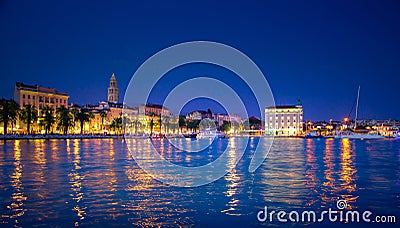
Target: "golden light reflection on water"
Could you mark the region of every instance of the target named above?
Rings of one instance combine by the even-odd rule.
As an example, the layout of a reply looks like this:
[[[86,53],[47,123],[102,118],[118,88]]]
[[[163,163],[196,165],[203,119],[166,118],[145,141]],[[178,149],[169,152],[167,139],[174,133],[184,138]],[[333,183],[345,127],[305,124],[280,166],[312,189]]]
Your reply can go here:
[[[84,196],[84,194],[82,190],[82,183],[85,177],[83,174],[81,174],[79,170],[81,169],[80,162],[81,158],[80,153],[80,147],[81,149],[80,140],[78,139],[74,139],[73,142],[73,164],[74,168],[72,169],[68,175],[69,178],[70,188],[73,191],[70,195],[75,203],[73,209],[76,213],[77,218],[78,220],[74,222],[75,227],[79,225],[81,221],[85,219],[86,211],[86,207],[82,206],[82,204],[80,203]]]
[[[356,190],[357,185],[355,179],[357,173],[357,169],[356,169],[354,164],[353,159],[355,159],[355,148],[354,151],[351,147],[350,139],[342,139],[341,142],[341,164],[340,162],[341,167],[339,175],[339,179],[341,182],[340,186],[341,194],[342,199],[346,200],[348,207],[347,209],[352,209],[352,203],[354,203],[358,197],[352,193]]]
[[[30,176],[33,180],[37,183],[36,188],[38,188],[36,195],[39,199],[44,200],[48,197],[48,191],[44,191],[46,190],[41,187],[45,185],[46,181],[46,173],[45,171],[47,163],[45,152],[44,140],[35,140],[32,142],[34,147],[33,158],[33,164],[35,164],[35,166]]]
[[[151,175],[147,173],[141,169],[137,170],[138,169],[127,169],[125,173],[129,180],[135,182],[137,182],[133,185],[128,185],[127,190],[130,191],[146,190],[150,188],[152,184],[150,183],[154,180]],[[141,140],[130,139],[128,140],[127,141],[127,146],[131,148],[133,150],[141,150],[142,147],[143,153],[147,153],[151,150],[149,141]]]
[[[26,211],[24,207],[24,203],[27,199],[27,196],[24,195],[22,181],[23,170],[23,166],[21,162],[21,155],[20,140],[15,140],[14,145],[14,163],[13,161],[14,168],[13,172],[11,176],[11,185],[13,189],[13,192],[11,196],[11,203],[7,208],[11,210],[11,215],[7,216],[8,215],[2,215],[14,220],[16,227],[19,222],[19,217],[23,216]]]
[[[183,195],[177,194],[175,189],[166,186],[162,183],[156,180],[149,174],[137,167],[127,168],[125,174],[129,181],[125,189],[131,198],[136,200],[129,200],[122,205],[129,216],[129,220],[134,227],[162,227],[174,224],[175,226],[189,227],[194,223],[187,217],[178,215],[186,214],[191,209],[186,207],[181,206],[181,201],[184,197],[188,197],[194,205],[194,199],[190,198],[190,195]],[[142,158],[151,162],[155,159],[148,155],[151,149],[151,143],[149,139],[145,140],[141,139],[126,139],[127,146],[133,151],[139,153]],[[166,140],[154,140],[153,142],[161,156],[172,154],[172,149]],[[185,160],[183,152],[178,152],[174,158],[173,162]],[[127,151],[129,157],[130,156],[129,151]],[[184,142],[176,142],[179,143],[186,143]]]
[[[226,181],[226,185],[227,189],[228,190],[224,191],[225,196],[229,199],[229,202],[224,205],[228,208],[221,210],[221,212],[226,214],[229,215],[239,216],[242,214],[237,212],[237,207],[239,206],[240,202],[239,198],[237,197],[238,191],[238,186],[240,183],[240,177],[237,173],[236,167],[236,163],[237,157],[235,149],[236,149],[235,140],[235,139],[230,138],[232,139],[229,139],[230,148],[228,151],[228,159],[227,170],[232,170],[223,177]]]
[[[304,145],[302,140],[294,139],[276,139],[274,142],[270,153],[261,168],[262,174],[261,180],[262,188],[259,190],[265,202],[272,202],[279,205],[286,205],[286,207],[301,206],[308,202],[304,195],[304,188],[315,186],[314,180],[315,176],[313,172],[310,172],[305,175],[308,165],[305,157],[303,153]],[[308,159],[311,161],[312,156],[308,155]],[[263,146],[268,147],[267,142]]]
[[[323,159],[324,169],[324,180],[322,186],[323,186],[322,190],[323,190],[321,194],[322,205],[324,208],[326,204],[334,201],[337,200],[337,195],[335,195],[337,190],[336,182],[334,177],[335,173],[335,169],[334,152],[333,150],[334,146],[334,139],[326,139],[325,144],[324,155]]]
[[[394,156],[390,150],[383,160],[382,155],[387,152],[387,147],[382,147],[377,142],[327,139],[322,140],[284,139],[277,139],[270,154],[259,170],[252,174],[247,173],[248,164],[241,162],[236,166],[234,161],[238,157],[234,149],[228,151],[227,170],[233,168],[226,176],[208,185],[190,189],[169,187],[155,180],[136,165],[122,141],[117,139],[86,140],[76,139],[58,140],[56,146],[52,140],[12,141],[5,145],[0,142],[0,166],[0,175],[2,179],[0,196],[2,209],[0,224],[30,226],[40,223],[46,226],[57,225],[60,218],[67,222],[64,226],[77,225],[98,226],[114,224],[141,226],[164,226],[172,224],[179,226],[190,226],[199,220],[212,218],[227,218],[235,216],[247,219],[250,213],[257,213],[261,204],[272,208],[293,209],[300,207],[317,210],[330,205],[334,210],[337,198],[345,199],[351,208],[367,208],[371,206],[381,210],[389,203],[389,213],[398,208],[395,181],[398,150],[396,146],[395,158],[388,162]],[[240,140],[224,139],[213,145],[213,150],[188,155],[183,152],[174,150],[163,140],[156,141],[161,153],[175,162],[196,162],[198,155],[207,160],[228,142],[232,143],[233,148],[241,146]],[[151,163],[154,159],[146,156],[151,148],[150,139],[126,140],[127,145],[137,150]],[[356,159],[356,153],[362,153],[365,144],[367,152]],[[364,179],[361,183],[358,179],[361,173]],[[250,145],[249,149],[254,149],[254,145]],[[359,191],[360,187],[368,190]]]

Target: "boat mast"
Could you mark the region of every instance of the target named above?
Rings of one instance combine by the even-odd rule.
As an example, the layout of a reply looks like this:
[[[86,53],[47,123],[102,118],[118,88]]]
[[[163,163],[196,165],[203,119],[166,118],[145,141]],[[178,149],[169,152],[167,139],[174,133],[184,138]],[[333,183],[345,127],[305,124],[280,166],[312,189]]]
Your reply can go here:
[[[358,89],[357,101],[356,105],[355,120],[355,124],[354,128],[355,130],[357,126],[357,122],[358,110],[359,101],[360,91],[360,85]]]

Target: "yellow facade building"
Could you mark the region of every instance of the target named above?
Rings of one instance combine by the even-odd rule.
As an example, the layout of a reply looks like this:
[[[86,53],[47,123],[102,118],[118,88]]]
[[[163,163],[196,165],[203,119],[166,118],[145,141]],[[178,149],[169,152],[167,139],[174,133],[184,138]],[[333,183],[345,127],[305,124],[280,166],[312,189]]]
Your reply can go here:
[[[19,105],[21,109],[26,105],[32,105],[37,111],[40,120],[40,110],[47,106],[50,107],[56,114],[56,109],[62,106],[68,107],[68,101],[69,97],[68,93],[59,91],[53,88],[48,88],[37,85],[27,85],[20,82],[16,82],[14,90],[14,99]],[[26,124],[22,123],[24,122],[19,120],[13,130],[15,132],[22,133],[26,133]],[[31,127],[32,132],[38,133],[40,132],[37,123],[33,123]]]
[[[68,101],[69,97],[67,92],[60,92],[53,88],[47,88],[37,85],[34,86],[30,85],[26,85],[18,81],[15,86],[14,93],[14,100],[19,104],[21,108],[25,105],[29,104],[35,106],[38,111],[42,109],[47,106],[51,107],[55,112],[58,107],[64,106],[68,108]]]
[[[271,107],[267,107],[265,110],[265,132],[267,135],[282,136],[298,136],[303,134],[303,109],[302,105],[299,100],[296,105],[275,106]]]

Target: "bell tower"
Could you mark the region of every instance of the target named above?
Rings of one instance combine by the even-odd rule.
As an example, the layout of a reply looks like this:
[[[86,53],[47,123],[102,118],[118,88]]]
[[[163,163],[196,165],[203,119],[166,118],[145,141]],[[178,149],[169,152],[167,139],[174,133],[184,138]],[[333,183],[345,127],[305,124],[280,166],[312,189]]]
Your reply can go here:
[[[119,91],[117,83],[117,80],[114,73],[112,73],[112,75],[110,79],[110,83],[108,89],[108,102],[117,103],[119,103]]]

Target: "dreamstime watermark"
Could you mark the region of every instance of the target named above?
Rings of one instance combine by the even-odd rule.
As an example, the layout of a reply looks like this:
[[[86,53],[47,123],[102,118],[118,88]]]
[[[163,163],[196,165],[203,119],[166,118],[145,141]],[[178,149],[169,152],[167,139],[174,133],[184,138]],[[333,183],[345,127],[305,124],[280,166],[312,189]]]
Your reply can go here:
[[[324,211],[318,212],[311,210],[306,210],[299,212],[295,210],[289,212],[282,210],[277,211],[273,210],[269,211],[266,205],[263,210],[260,210],[257,214],[257,220],[260,222],[278,222],[283,223],[294,222],[292,223],[300,222],[307,223],[326,222],[326,221],[334,223],[335,222],[349,223],[354,222],[379,223],[396,223],[396,216],[392,215],[376,215],[374,216],[372,212],[368,210],[362,211],[346,210],[347,204],[345,200],[338,200],[336,204],[337,210],[330,208]]]
[[[248,86],[257,102],[257,109],[262,116],[264,112],[264,108],[268,106],[274,106],[274,99],[268,83],[262,72],[258,67],[248,56],[236,49],[224,44],[206,41],[195,41],[175,45],[160,51],[145,61],[138,69],[132,77],[125,92],[123,113],[124,117],[132,120],[136,118],[130,107],[149,103],[149,97],[157,83],[165,74],[177,67],[188,64],[197,63],[209,64],[224,68],[234,73]],[[170,162],[160,155],[152,141],[150,151],[142,151],[134,146],[134,138],[131,133],[132,131],[125,126],[124,134],[128,149],[138,165],[155,179],[174,186],[185,187],[201,186],[217,180],[233,169],[232,162],[236,165],[243,155],[247,145],[242,141],[249,138],[229,139],[228,145],[222,154],[212,162],[205,165],[194,167],[181,166]],[[220,80],[202,75],[193,75],[192,78],[179,84],[169,91],[162,105],[164,113],[165,107],[171,110],[180,110],[190,101],[199,98],[204,98],[216,101],[231,115],[239,112],[249,117],[242,94]],[[183,152],[199,152],[210,146],[213,141],[205,140],[188,141],[174,137],[169,138],[167,134],[168,143]],[[273,138],[263,139],[263,148],[257,145],[249,166],[249,171],[253,172],[260,166],[267,156],[272,144]],[[166,122],[171,117],[167,114],[160,114],[160,122]],[[170,124],[178,125],[178,121]],[[244,126],[245,130],[250,126]],[[236,142],[241,139],[241,143]]]

